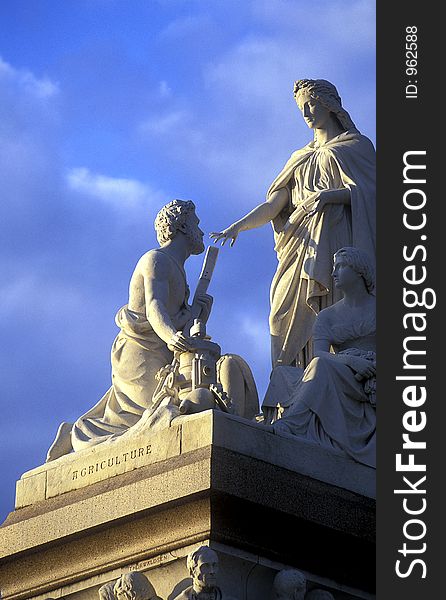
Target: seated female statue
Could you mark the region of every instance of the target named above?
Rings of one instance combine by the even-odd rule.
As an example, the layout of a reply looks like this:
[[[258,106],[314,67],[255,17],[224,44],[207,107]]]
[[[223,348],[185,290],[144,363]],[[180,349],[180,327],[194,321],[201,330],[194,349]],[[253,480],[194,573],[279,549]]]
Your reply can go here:
[[[306,369],[293,391],[289,408],[285,410],[283,417],[272,423],[276,432],[287,432],[316,442],[321,445],[340,449],[357,461],[372,467],[376,466],[375,450],[376,404],[376,369],[375,338],[376,318],[374,290],[374,271],[370,258],[358,248],[344,247],[334,255],[333,279],[335,287],[343,293],[343,299],[319,313],[313,331],[315,356]]]

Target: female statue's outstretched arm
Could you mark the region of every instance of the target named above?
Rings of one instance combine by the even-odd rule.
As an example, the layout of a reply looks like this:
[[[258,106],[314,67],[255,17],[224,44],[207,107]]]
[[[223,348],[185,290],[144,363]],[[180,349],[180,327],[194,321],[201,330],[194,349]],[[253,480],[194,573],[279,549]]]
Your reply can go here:
[[[281,188],[270,195],[268,199],[256,207],[246,215],[222,231],[210,233],[210,237],[216,242],[222,240],[222,246],[230,239],[230,246],[233,246],[240,232],[260,227],[271,221],[278,216],[281,211],[288,205],[289,199],[287,188]]]
[[[280,188],[271,194],[267,200],[256,207],[246,215],[222,231],[210,233],[210,237],[216,242],[222,240],[222,246],[230,239],[230,246],[233,246],[240,232],[260,227],[276,218],[284,208],[288,205],[289,199],[287,188]],[[350,191],[347,187],[339,189],[332,189],[322,190],[311,198],[312,203],[316,203],[316,207],[307,213],[310,215],[323,209],[326,204],[350,204],[351,200]]]

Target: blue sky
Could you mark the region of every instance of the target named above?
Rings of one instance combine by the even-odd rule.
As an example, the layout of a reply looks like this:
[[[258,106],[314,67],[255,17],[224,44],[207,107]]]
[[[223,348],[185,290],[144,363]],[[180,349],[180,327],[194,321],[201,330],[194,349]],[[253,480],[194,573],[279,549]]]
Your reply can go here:
[[[325,78],[334,82],[359,129],[375,141],[375,2],[371,0],[161,0],[3,0],[0,4],[0,186],[2,197],[0,326],[3,336],[0,365],[3,401],[0,446],[0,469],[3,481],[0,502],[0,522],[13,507],[15,481],[23,472],[41,464],[61,420],[74,420],[96,402],[110,386],[110,347],[117,332],[113,315],[126,302],[129,277],[139,257],[156,242],[152,224],[158,208],[173,198],[194,199],[205,232],[224,228],[264,199],[266,190],[293,150],[306,144],[311,138],[291,95],[295,78]],[[268,328],[269,286],[276,265],[271,228],[267,227],[241,235],[234,247],[221,250],[210,291],[216,299],[208,330],[224,350],[243,355],[251,365],[261,396],[266,388],[270,369]],[[203,259],[195,256],[188,265],[189,281],[193,289]]]

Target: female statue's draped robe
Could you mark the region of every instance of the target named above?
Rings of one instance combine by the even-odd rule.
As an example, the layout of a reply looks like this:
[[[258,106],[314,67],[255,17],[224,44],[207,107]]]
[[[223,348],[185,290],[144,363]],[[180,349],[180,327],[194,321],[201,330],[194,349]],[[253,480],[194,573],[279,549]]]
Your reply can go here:
[[[331,277],[333,254],[343,246],[353,246],[364,250],[374,262],[375,252],[375,153],[372,143],[356,130],[350,130],[319,146],[312,142],[293,154],[268,191],[268,196],[281,188],[287,189],[289,197],[288,207],[273,221],[278,267],[272,282],[270,300],[271,304],[270,325],[273,367],[281,365],[293,365],[306,366],[312,357],[311,338],[315,318],[319,311],[341,299],[340,293],[333,289]],[[348,188],[351,195],[351,205],[328,204],[321,210],[312,215],[308,214],[315,206],[316,194],[322,190]]]
[[[301,369],[296,369],[297,377],[290,397],[286,402],[289,407],[282,418],[273,423],[274,431],[289,433],[313,441],[322,446],[341,450],[358,462],[376,468],[376,377],[358,381],[353,370],[334,357],[321,356],[313,359],[298,380]],[[323,340],[334,348],[337,354],[350,354],[369,360],[376,365],[375,342],[376,325],[375,312],[365,313],[352,320],[346,310],[342,319],[337,315],[335,322],[327,317],[332,308],[320,313],[316,321],[314,332],[314,339]]]

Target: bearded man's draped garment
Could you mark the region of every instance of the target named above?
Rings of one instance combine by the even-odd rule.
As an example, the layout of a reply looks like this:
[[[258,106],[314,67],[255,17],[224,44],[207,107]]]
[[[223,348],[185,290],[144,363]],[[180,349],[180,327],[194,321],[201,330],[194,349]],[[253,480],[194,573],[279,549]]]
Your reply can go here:
[[[312,357],[311,338],[315,318],[319,311],[341,299],[341,293],[333,288],[331,276],[334,252],[345,246],[354,246],[366,252],[374,262],[375,254],[375,152],[371,141],[356,130],[349,130],[321,145],[312,142],[293,154],[268,191],[268,197],[274,192],[282,188],[287,190],[289,198],[288,207],[273,220],[275,247],[279,263],[271,287],[270,300],[271,304],[270,325],[273,367],[281,365],[293,365],[306,366]],[[316,199],[319,191],[349,188],[352,204],[326,204],[322,210],[309,214],[316,206]]]
[[[113,344],[111,353],[112,373],[112,386],[95,406],[77,420],[73,427],[71,435],[72,446],[76,451],[104,441],[113,435],[120,435],[137,423],[146,409],[150,407],[157,382],[155,376],[158,370],[171,362],[174,355],[153,330],[145,315],[132,312],[127,305],[119,310],[116,316],[116,323],[121,329]]]
[[[113,344],[111,353],[112,375],[112,385],[98,403],[76,421],[72,428],[71,435],[72,448],[77,451],[105,441],[111,437],[123,434],[138,422],[146,410],[153,411],[152,398],[158,383],[156,375],[161,368],[172,363],[173,355],[166,343],[156,333],[145,315],[132,310],[126,305],[118,311],[115,320],[120,330]],[[251,370],[242,357],[233,354],[222,356],[216,363],[218,379],[224,362],[231,361],[243,382],[243,402],[233,407],[237,415],[252,419],[258,410],[258,398],[256,386]],[[177,314],[171,315],[172,324],[178,330],[182,330],[190,314],[190,308],[188,304],[189,291],[184,270],[177,265],[183,279],[184,298]],[[176,415],[167,411],[166,415],[172,417]],[[152,428],[157,422],[155,413]],[[164,252],[161,248],[153,252]]]

